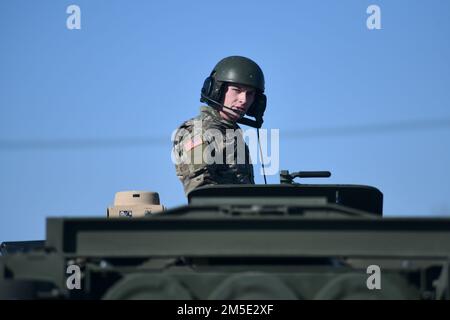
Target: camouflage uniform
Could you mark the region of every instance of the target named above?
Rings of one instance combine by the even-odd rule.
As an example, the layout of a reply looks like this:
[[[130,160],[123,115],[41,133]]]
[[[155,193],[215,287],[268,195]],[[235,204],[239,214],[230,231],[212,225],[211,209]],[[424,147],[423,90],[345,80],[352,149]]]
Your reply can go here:
[[[211,107],[207,106],[202,106],[200,115],[184,123],[179,127],[174,139],[173,145],[175,158],[178,158],[178,162],[175,166],[177,175],[183,184],[186,196],[192,190],[198,187],[206,185],[227,184],[254,184],[253,166],[251,162],[248,146],[244,141],[242,137],[242,132],[239,126],[232,122],[222,119],[218,111]],[[237,138],[230,139],[226,139],[227,129],[237,130]],[[222,160],[213,163],[209,160],[205,161],[204,152]],[[214,136],[213,132],[220,133],[221,135]],[[201,120],[201,127],[198,125]]]

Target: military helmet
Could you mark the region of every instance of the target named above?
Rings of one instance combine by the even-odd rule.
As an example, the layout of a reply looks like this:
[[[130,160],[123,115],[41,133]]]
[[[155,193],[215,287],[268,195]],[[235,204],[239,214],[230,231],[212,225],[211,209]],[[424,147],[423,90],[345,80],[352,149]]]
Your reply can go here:
[[[230,56],[219,61],[211,72],[210,76],[205,79],[201,92],[200,102],[205,102],[213,106],[221,105],[225,92],[225,83],[232,83],[248,86],[256,89],[256,95],[254,103],[248,108],[247,115],[255,117],[257,121],[257,127],[261,126],[263,121],[262,119],[266,106],[266,96],[264,95],[265,85],[264,75],[260,67],[252,60],[248,58],[240,56]],[[255,126],[247,122],[243,124]]]
[[[262,70],[255,62],[248,58],[240,56],[230,56],[219,61],[213,70],[211,75],[215,78],[216,81],[234,83],[249,86],[259,90],[260,92],[264,92],[265,87],[264,76]]]

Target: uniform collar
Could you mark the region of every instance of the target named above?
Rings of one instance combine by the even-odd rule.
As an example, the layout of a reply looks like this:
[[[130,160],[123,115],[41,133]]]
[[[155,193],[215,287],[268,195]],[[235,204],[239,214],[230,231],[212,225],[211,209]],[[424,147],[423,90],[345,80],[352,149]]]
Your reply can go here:
[[[223,119],[220,114],[219,111],[212,107],[208,106],[201,106],[200,108],[200,112],[202,112],[206,113],[212,117],[212,118],[228,127],[232,128],[236,128],[238,127],[236,123],[234,122]]]

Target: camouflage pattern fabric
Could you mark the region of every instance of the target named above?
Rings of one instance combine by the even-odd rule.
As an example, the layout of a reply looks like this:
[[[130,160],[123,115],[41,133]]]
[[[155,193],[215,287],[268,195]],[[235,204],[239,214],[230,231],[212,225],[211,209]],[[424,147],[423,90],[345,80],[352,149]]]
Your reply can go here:
[[[175,158],[177,162],[175,165],[177,175],[182,183],[186,195],[192,190],[200,186],[222,184],[254,184],[253,166],[251,162],[248,146],[244,141],[240,127],[235,123],[222,119],[218,111],[208,106],[203,106],[200,110],[200,115],[183,123],[177,130],[173,143],[173,150]]]

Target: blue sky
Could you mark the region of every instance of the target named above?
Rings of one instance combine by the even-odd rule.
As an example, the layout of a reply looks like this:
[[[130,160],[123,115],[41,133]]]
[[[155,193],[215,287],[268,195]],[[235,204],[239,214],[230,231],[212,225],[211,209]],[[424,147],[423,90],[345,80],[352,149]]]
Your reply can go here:
[[[185,120],[198,114],[200,89],[204,79],[219,60],[230,55],[248,56],[259,64],[265,73],[268,104],[263,127],[280,129],[280,169],[299,170],[330,170],[333,174],[330,179],[308,181],[314,183],[366,184],[379,188],[384,194],[384,211],[386,216],[450,216],[450,109],[450,2],[445,0],[348,1],[144,1],[104,0],[43,1],[1,0],[0,7],[0,198],[2,205],[0,217],[0,241],[44,239],[46,216],[103,216],[118,190],[146,190],[159,192],[162,203],[170,208],[187,202],[170,158],[171,132]],[[366,28],[367,6],[377,4],[381,10],[381,31]],[[81,10],[81,30],[67,30],[67,6],[77,4]],[[268,183],[279,183],[279,176],[268,176]],[[263,183],[262,176],[256,175],[256,183]]]

